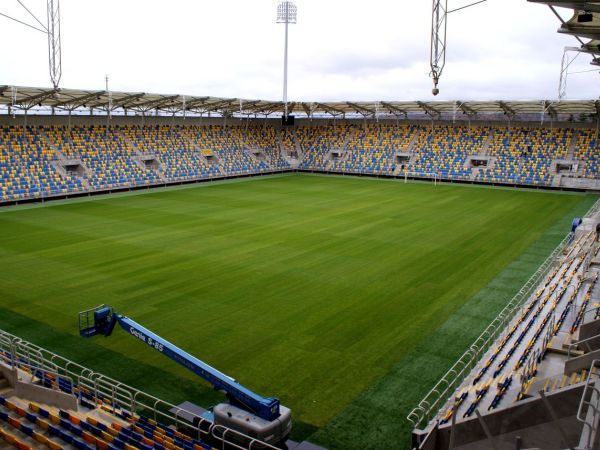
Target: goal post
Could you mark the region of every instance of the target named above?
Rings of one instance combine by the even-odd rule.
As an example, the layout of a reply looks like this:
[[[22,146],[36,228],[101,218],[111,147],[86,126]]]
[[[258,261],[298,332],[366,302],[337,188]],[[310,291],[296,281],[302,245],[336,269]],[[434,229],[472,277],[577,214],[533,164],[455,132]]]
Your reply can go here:
[[[434,172],[429,172],[409,171],[404,171],[404,180],[405,184],[408,183],[408,178],[424,178],[433,180],[435,187],[438,183],[442,177],[440,175]]]

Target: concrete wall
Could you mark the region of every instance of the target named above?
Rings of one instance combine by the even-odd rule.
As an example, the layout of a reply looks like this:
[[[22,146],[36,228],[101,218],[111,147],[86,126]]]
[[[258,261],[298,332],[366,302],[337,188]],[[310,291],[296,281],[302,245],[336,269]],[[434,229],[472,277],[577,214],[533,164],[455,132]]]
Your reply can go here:
[[[12,395],[24,399],[52,406],[63,409],[77,409],[77,398],[73,395],[50,389],[28,382],[30,375],[16,369],[12,369],[4,364],[0,364],[0,373],[8,380],[9,384],[13,389]]]
[[[17,375],[17,371],[15,368],[14,370],[9,367],[2,364],[0,364],[0,373],[7,379],[10,386],[14,387],[17,382],[18,374]]]
[[[595,360],[600,360],[600,350],[596,350],[581,356],[569,359],[565,362],[564,371],[564,375],[570,375],[575,372],[579,372],[584,369],[589,370],[594,359]]]
[[[600,335],[600,319],[596,320],[582,324],[580,328],[578,340],[581,340]]]
[[[62,392],[53,390],[29,383],[18,381],[14,387],[14,395],[21,398],[44,404],[62,409],[68,409],[77,410],[77,399],[75,396]]]
[[[600,189],[600,180],[594,180],[579,178],[566,177],[562,177],[560,185],[562,187],[578,189]]]
[[[504,435],[528,428],[548,424],[548,433],[554,436],[556,432],[552,423],[552,418],[539,396],[530,399],[524,400],[507,407],[488,414],[482,413],[485,422],[493,436]],[[561,390],[547,396],[547,398],[559,419],[563,419],[568,423],[576,424],[572,419],[576,414],[583,391],[583,386],[579,385]],[[476,417],[456,423],[454,431],[454,443],[456,447],[487,439],[486,435]],[[440,449],[448,449],[451,425],[447,424],[439,428],[437,436],[435,448]],[[569,437],[574,440],[579,438],[580,430],[571,426]]]

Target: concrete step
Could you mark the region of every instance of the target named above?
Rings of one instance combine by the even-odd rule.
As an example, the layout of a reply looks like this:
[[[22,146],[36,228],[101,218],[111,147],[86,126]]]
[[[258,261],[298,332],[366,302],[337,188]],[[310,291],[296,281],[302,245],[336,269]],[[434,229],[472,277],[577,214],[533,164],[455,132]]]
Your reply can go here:
[[[9,383],[7,379],[0,373],[0,395],[6,397],[12,390],[12,388]]]
[[[7,425],[4,423],[0,423],[0,427],[6,432],[16,437],[25,444],[30,446],[35,449],[40,449],[45,448],[45,446],[36,441],[32,438],[28,436],[24,433],[12,427]],[[7,442],[3,440],[0,440],[1,443],[7,444]],[[8,448],[17,448],[9,444]]]

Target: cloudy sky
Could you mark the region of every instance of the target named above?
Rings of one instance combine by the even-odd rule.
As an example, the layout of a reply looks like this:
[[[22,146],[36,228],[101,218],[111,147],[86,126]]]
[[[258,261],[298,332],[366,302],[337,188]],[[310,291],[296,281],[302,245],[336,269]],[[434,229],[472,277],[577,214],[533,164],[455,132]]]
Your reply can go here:
[[[103,90],[105,73],[109,75],[110,90],[279,100],[282,94],[282,78],[284,26],[275,22],[278,0],[61,0],[63,73],[60,87]],[[306,101],[349,100],[432,100],[429,76],[429,47],[431,0],[297,0],[298,24],[290,26],[289,99]],[[454,100],[517,99],[556,99],[563,47],[579,45],[574,38],[556,33],[559,22],[549,8],[522,0],[489,0],[485,3],[449,15],[447,60],[437,99]],[[49,87],[46,35],[0,17],[0,39],[1,43],[0,84]],[[597,72],[572,73],[568,80],[567,97],[573,99],[599,98],[600,80]],[[36,24],[16,0],[0,0],[0,12]],[[46,0],[20,0],[44,22]],[[590,71],[589,57],[581,54],[571,67],[571,72]],[[473,0],[448,0],[449,10],[467,4]],[[563,17],[568,18],[569,10],[561,10]]]

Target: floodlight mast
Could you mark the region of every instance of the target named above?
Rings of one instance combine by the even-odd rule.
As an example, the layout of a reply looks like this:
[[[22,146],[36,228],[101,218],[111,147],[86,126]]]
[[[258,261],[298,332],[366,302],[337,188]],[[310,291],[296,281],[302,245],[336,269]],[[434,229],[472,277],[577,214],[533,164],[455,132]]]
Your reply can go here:
[[[430,65],[431,69],[430,76],[433,80],[433,88],[432,93],[434,96],[439,94],[438,83],[445,65],[446,55],[447,15],[454,12],[459,11],[485,2],[488,0],[477,0],[469,4],[450,10],[447,9],[448,0],[433,0],[432,7],[432,16],[430,58]]]
[[[567,88],[567,84],[568,70],[570,66],[574,61],[581,53],[581,49],[577,47],[565,47],[563,53],[561,64],[561,68],[559,80],[558,93],[558,101],[562,100],[566,95]],[[570,57],[570,53],[574,53],[574,56]]]
[[[60,5],[59,0],[47,0],[47,29],[48,43],[49,61],[50,77],[54,87],[54,89],[57,89],[62,75],[61,52],[60,18]]]
[[[431,41],[430,56],[430,64],[431,70],[430,75],[433,79],[434,86],[432,92],[436,96],[439,92],[438,85],[439,79],[442,73],[445,64],[446,52],[447,8],[447,0],[433,0],[432,15]]]
[[[277,23],[284,23],[285,25],[284,59],[283,93],[284,111],[284,118],[287,119],[288,115],[287,85],[288,47],[288,24],[297,24],[297,8],[294,2],[289,0],[280,1],[280,2],[277,8]]]
[[[0,12],[0,15],[8,19],[16,22],[47,35],[48,48],[49,70],[51,81],[55,90],[57,92],[62,73],[61,53],[60,18],[60,4],[59,0],[47,0],[47,20],[46,25],[28,9],[21,0],[17,0],[23,9],[36,21],[39,26],[30,24],[6,14]]]

